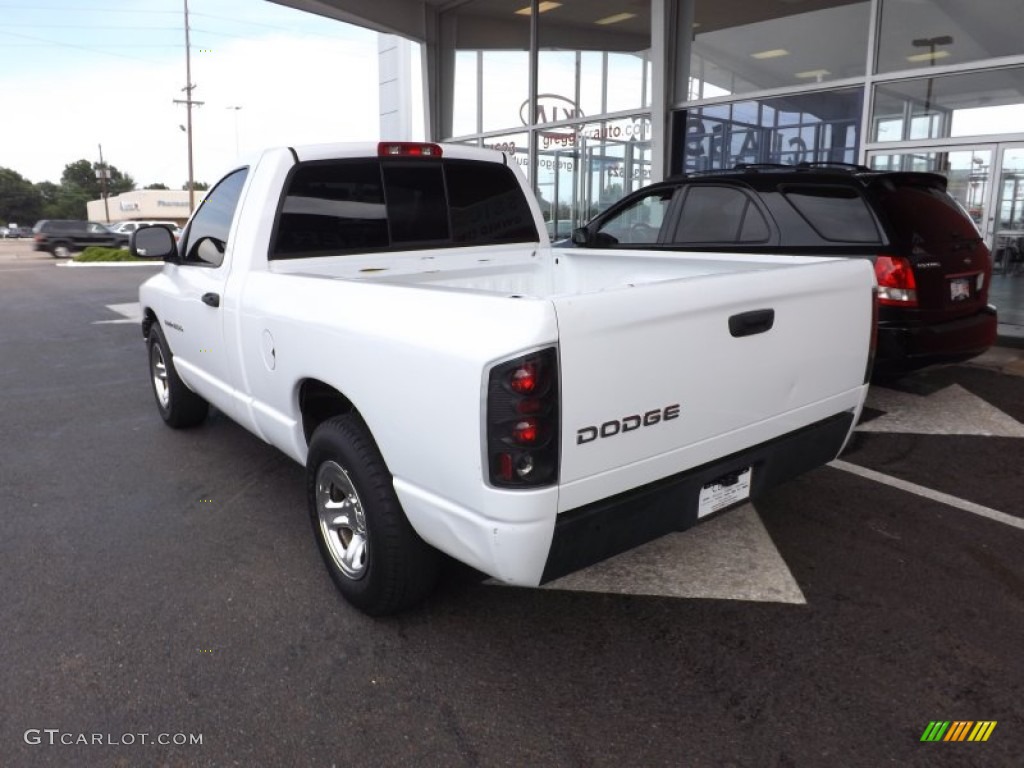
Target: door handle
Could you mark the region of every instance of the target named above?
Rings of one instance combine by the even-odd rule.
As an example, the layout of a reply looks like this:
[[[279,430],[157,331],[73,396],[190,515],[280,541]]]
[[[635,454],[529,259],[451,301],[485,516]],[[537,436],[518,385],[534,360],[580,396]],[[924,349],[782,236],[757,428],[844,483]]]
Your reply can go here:
[[[754,335],[768,331],[773,327],[775,314],[773,309],[764,309],[745,312],[729,317],[729,333],[734,337],[740,337]]]
[[[209,292],[204,294],[201,298],[202,302],[210,306],[215,308],[219,307],[220,303],[220,297],[218,293]]]

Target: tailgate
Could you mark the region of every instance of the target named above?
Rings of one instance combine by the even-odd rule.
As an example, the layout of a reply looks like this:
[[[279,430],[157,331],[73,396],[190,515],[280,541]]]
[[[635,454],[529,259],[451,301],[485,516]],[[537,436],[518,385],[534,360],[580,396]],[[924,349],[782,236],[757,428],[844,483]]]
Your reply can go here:
[[[791,416],[799,409],[860,388],[864,382],[871,332],[873,273],[867,260],[851,259],[801,264],[762,264],[755,270],[675,280],[554,299],[559,325],[562,398],[562,440],[560,480],[563,486],[676,451],[685,464],[679,449],[729,434],[729,453],[800,427],[812,414]],[[600,483],[602,494],[619,492],[649,480],[640,473],[618,472],[611,488],[607,474]],[[587,495],[569,493],[565,502],[573,506]],[[671,472],[689,468],[672,464]],[[743,442],[748,429],[751,442]]]
[[[896,175],[874,186],[882,209],[889,221],[900,253],[909,254],[913,265],[918,305],[914,316],[923,323],[935,323],[973,315],[985,308],[988,298],[988,284],[991,278],[991,263],[989,251],[972,221],[955,200],[945,190],[945,180],[926,174],[908,174]]]

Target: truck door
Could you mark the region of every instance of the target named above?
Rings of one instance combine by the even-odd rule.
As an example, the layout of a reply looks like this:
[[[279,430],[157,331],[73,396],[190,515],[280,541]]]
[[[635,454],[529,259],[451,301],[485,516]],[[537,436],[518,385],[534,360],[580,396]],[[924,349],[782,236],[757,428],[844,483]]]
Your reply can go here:
[[[192,389],[231,416],[237,418],[238,401],[229,377],[229,357],[225,348],[224,323],[224,290],[230,266],[227,256],[231,226],[248,170],[240,169],[223,178],[205,197],[183,236],[180,248],[180,264],[167,273],[175,288],[168,296],[161,321],[179,374]]]

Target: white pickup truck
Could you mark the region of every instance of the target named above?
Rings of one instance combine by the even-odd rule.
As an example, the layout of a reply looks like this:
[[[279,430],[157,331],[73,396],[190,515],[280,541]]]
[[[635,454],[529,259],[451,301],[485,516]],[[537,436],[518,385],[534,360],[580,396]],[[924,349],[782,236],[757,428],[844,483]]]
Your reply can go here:
[[[874,276],[867,260],[550,248],[538,206],[521,172],[500,153],[462,146],[383,143],[270,149],[250,166],[233,170],[207,194],[176,245],[167,228],[145,227],[132,235],[132,252],[165,259],[163,270],[139,289],[153,387],[161,417],[172,427],[189,427],[205,419],[209,403],[307,468],[308,511],[328,570],[347,600],[370,615],[399,611],[422,599],[433,586],[441,551],[510,585],[540,584],[696,522],[838,455],[863,407],[873,334]]]

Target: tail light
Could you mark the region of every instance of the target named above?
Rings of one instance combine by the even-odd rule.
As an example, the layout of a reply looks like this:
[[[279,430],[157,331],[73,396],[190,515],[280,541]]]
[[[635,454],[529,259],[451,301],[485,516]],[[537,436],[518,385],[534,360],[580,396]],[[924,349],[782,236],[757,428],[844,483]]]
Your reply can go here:
[[[559,467],[559,401],[557,351],[555,346],[496,365],[489,374],[485,419],[486,423],[486,447],[489,479],[492,485],[507,488],[533,488],[557,483]]]
[[[442,153],[442,149],[439,145],[430,143],[402,142],[378,142],[378,156],[383,157],[389,156],[410,157],[441,157]]]
[[[903,257],[881,255],[877,257],[874,265],[878,287],[878,302],[882,305],[910,307],[918,307],[915,276],[910,261]]]

